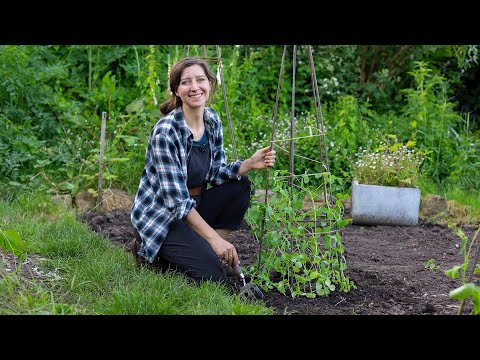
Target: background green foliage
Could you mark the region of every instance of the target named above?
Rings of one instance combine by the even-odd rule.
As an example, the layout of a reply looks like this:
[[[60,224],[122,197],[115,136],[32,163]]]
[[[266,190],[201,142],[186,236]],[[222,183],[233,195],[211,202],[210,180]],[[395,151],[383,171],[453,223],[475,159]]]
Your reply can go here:
[[[167,95],[168,72],[173,63],[183,56],[207,56],[215,72],[217,67],[215,45],[124,45],[18,46],[0,46],[0,169],[1,195],[8,197],[17,190],[31,188],[60,193],[72,193],[97,186],[101,114],[107,112],[105,185],[119,187],[134,194],[142,168],[146,143],[151,129],[160,116],[158,105]],[[466,189],[478,189],[480,182],[480,133],[476,110],[478,83],[473,82],[478,71],[478,47],[471,45],[454,46],[438,45],[324,45],[312,47],[320,95],[330,170],[340,181],[338,186],[349,189],[354,155],[360,147],[378,146],[386,134],[394,134],[401,144],[412,140],[420,150],[431,155],[423,163],[422,171],[439,186],[459,186]],[[272,139],[272,121],[283,46],[226,45],[221,47],[222,64],[229,108],[239,157],[246,158],[258,148],[268,145]],[[295,91],[295,137],[305,137],[295,141],[295,173],[317,173],[323,171],[316,137],[308,137],[316,132],[310,70],[306,47],[298,46]],[[274,137],[278,153],[278,169],[287,169],[289,143],[280,141],[289,138],[292,106],[292,47],[288,46]],[[229,160],[234,158],[220,85],[212,105],[224,120],[225,140]],[[252,177],[258,184],[264,180],[260,174]],[[311,186],[318,186],[313,177]]]

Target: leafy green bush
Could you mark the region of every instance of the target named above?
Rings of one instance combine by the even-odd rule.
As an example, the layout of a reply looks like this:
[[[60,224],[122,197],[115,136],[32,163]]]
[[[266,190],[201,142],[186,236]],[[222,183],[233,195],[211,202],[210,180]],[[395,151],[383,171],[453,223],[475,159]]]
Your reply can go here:
[[[373,185],[404,187],[416,187],[421,173],[421,166],[426,153],[414,148],[415,142],[410,141],[405,144],[399,143],[395,143],[391,145],[387,142],[383,142],[376,148],[372,150],[359,148],[359,152],[356,153],[356,162],[354,163],[352,172],[353,176],[359,183]]]

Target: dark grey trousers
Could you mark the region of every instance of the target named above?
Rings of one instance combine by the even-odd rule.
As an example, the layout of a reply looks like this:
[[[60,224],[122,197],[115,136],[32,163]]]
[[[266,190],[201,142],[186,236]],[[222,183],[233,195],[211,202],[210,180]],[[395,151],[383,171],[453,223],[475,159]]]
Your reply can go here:
[[[182,272],[198,283],[207,280],[226,282],[227,277],[221,262],[207,241],[190,228],[184,220],[177,220],[171,224],[168,234],[157,255],[158,263]],[[191,197],[197,201],[196,209],[205,221],[214,229],[226,229],[237,230],[240,225],[249,206],[252,189],[252,184],[245,174],[239,181],[230,181],[204,190],[201,195]]]

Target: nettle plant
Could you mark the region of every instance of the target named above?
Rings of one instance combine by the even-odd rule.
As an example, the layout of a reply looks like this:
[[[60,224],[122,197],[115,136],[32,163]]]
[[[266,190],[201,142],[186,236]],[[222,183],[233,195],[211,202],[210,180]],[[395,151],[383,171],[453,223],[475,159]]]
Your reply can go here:
[[[309,176],[320,178],[322,174],[295,176],[294,192],[288,182],[287,170],[277,170],[269,180],[269,186],[274,195],[269,198],[265,207],[265,201],[253,198],[246,219],[251,226],[254,235],[258,241],[262,236],[262,222],[264,222],[260,266],[256,263],[247,269],[259,286],[266,291],[275,288],[282,294],[294,297],[299,296],[314,298],[318,295],[325,296],[334,291],[347,292],[356,285],[344,274],[347,267],[344,255],[343,241],[339,230],[349,223],[350,219],[343,219],[344,208],[341,199],[349,195],[336,194],[336,200],[327,204],[316,201],[323,192],[323,187],[309,188]]]
[[[405,144],[395,142],[391,145],[389,141],[385,141],[372,150],[359,148],[358,152],[355,154],[356,160],[352,168],[352,177],[362,184],[401,187],[416,187],[421,173],[421,165],[427,153],[416,149],[414,141],[409,141]]]

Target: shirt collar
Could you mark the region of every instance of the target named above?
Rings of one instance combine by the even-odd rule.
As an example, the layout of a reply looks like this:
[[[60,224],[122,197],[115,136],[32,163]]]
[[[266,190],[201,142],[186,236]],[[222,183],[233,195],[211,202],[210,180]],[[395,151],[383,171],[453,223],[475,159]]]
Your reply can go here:
[[[174,110],[173,115],[179,126],[181,130],[186,136],[186,137],[193,136],[193,134],[187,125],[181,107],[179,107]],[[204,107],[204,115],[203,117],[206,129],[209,133],[213,133],[214,126],[215,122],[215,118],[212,112],[209,107]]]

